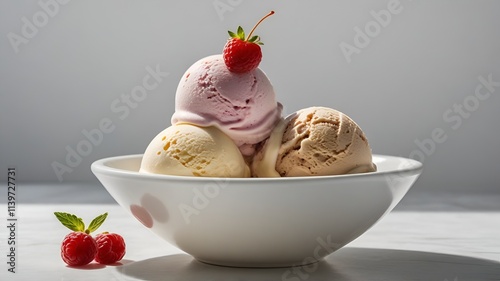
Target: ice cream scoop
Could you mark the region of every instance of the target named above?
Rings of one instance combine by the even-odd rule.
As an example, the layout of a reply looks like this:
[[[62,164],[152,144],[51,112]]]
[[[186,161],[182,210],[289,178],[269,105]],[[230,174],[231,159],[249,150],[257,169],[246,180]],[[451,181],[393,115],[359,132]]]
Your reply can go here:
[[[203,127],[214,126],[218,128],[232,139],[245,156],[252,155],[254,151],[254,146],[268,137],[281,115],[282,105],[277,102],[273,86],[263,71],[258,68],[244,73],[235,73],[228,70],[221,55],[212,55],[204,58],[194,63],[183,75],[178,85],[175,101],[175,111],[171,120],[172,124],[189,123]]]
[[[336,110],[324,107],[311,107],[300,110],[279,122],[262,148],[255,156],[252,165],[253,176],[260,177],[286,177],[334,175],[375,171],[376,167],[372,162],[372,153],[366,137],[360,127],[348,116]]]
[[[241,154],[238,148],[230,138],[217,128],[212,126],[208,127],[200,127],[188,124],[180,124],[171,126],[159,133],[149,144],[143,156],[140,169],[140,173],[148,173],[187,176],[214,177],[250,177],[250,171]]]

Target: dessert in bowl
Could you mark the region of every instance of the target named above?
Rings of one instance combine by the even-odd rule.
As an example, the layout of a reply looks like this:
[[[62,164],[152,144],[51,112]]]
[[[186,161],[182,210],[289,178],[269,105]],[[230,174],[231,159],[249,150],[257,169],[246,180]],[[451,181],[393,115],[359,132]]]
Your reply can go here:
[[[255,26],[247,37],[240,26],[237,33],[229,32],[231,36],[221,54],[208,56],[197,61],[182,75],[176,91],[175,111],[171,118],[171,125],[154,137],[142,155],[119,156],[96,161],[92,165],[93,172],[116,201],[148,228],[161,237],[201,261],[219,265],[253,267],[275,267],[301,265],[318,261],[358,237],[392,209],[401,199],[420,174],[422,165],[414,160],[383,155],[373,156],[365,133],[350,117],[334,109],[317,105],[302,109],[282,118],[282,104],[278,102],[272,84],[266,75],[258,66],[262,57],[259,36],[252,36]]]
[[[201,261],[218,265],[252,267],[275,267],[300,265],[314,262],[323,258],[361,235],[392,209],[402,198],[420,174],[423,165],[414,160],[390,156],[374,155],[373,161],[377,166],[377,172],[328,176],[266,178],[225,178],[178,176],[138,173],[143,155],[131,155],[102,159],[92,163],[92,171],[116,201],[127,211],[160,237]],[[149,245],[154,248],[162,245]]]

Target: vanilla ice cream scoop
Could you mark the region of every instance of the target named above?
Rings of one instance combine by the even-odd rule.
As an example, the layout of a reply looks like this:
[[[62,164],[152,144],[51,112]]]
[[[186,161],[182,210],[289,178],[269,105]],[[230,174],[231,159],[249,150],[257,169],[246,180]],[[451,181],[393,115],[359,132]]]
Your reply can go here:
[[[336,110],[323,107],[310,107],[298,111],[280,122],[275,128],[261,150],[256,155],[252,164],[253,175],[257,177],[280,177],[315,176],[370,172],[375,171],[376,167],[372,162],[372,153],[366,137],[358,125],[346,115]]]
[[[188,176],[213,177],[250,177],[250,170],[238,148],[230,138],[221,131],[215,127],[200,127],[188,124],[180,124],[171,126],[158,134],[151,142],[147,148],[142,159],[140,170],[141,173],[146,173]]]

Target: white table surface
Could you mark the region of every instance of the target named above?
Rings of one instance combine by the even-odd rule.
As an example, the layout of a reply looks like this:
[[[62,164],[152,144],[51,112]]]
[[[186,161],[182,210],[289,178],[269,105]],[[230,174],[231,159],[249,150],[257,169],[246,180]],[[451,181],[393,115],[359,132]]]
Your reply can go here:
[[[455,194],[445,195],[441,197],[410,194],[398,207],[367,232],[344,248],[330,255],[322,262],[308,268],[284,268],[262,269],[232,268],[208,265],[199,262],[156,236],[118,206],[99,185],[64,186],[44,185],[20,185],[17,203],[17,233],[16,274],[8,273],[7,256],[7,207],[3,197],[0,206],[4,226],[0,228],[0,253],[4,259],[0,268],[0,280],[288,280],[292,281],[307,280],[422,280],[435,281],[500,280],[500,194],[486,196]],[[53,215],[54,211],[70,212],[80,216],[88,223],[93,217],[105,212],[109,213],[108,219],[99,230],[120,233],[127,243],[127,252],[120,265],[102,266],[94,263],[80,268],[72,268],[65,265],[60,257],[60,243],[69,230],[60,224]]]

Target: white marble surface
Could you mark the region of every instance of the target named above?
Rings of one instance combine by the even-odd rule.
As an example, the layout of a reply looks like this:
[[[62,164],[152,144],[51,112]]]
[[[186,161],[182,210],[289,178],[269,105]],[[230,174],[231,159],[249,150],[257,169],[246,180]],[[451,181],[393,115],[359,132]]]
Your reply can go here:
[[[438,204],[439,208],[415,210],[419,199],[413,198],[408,208],[402,207],[386,216],[370,230],[344,248],[332,254],[324,261],[309,267],[299,268],[252,269],[212,266],[198,262],[157,237],[124,211],[120,206],[109,202],[99,190],[69,187],[65,189],[45,187],[43,194],[26,188],[22,193],[27,202],[20,195],[17,208],[17,247],[16,274],[8,273],[6,261],[8,228],[0,227],[0,253],[4,258],[0,271],[0,280],[291,280],[426,280],[431,281],[500,280],[500,211],[494,208],[490,196],[471,200],[477,200],[475,209],[467,208],[457,209],[456,205]],[[60,243],[68,231],[54,218],[53,211],[73,212],[89,222],[94,216],[109,211],[108,219],[99,230],[121,233],[127,242],[127,253],[121,264],[112,266],[101,266],[94,263],[81,268],[70,268],[63,263],[59,255]],[[448,195],[449,202],[467,202],[467,197]],[[3,201],[0,205],[3,223],[7,225],[6,215],[7,207]],[[97,204],[80,203],[82,198],[92,200]],[[486,207],[482,207],[480,202],[486,202]]]

